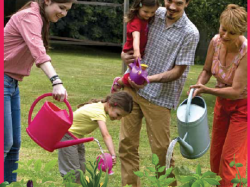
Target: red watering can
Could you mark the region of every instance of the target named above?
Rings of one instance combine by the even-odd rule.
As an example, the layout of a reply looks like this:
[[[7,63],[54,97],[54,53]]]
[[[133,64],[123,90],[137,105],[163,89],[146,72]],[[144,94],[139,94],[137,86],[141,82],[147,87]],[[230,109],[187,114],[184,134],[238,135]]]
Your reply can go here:
[[[31,138],[34,141],[40,146],[46,150],[52,152],[56,149],[70,146],[91,141],[95,139],[92,137],[79,139],[72,134],[68,130],[71,126],[73,122],[73,113],[70,105],[65,98],[64,102],[67,106],[69,111],[69,116],[66,110],[62,110],[52,103],[47,101],[45,102],[40,110],[31,122],[32,113],[34,108],[39,101],[45,97],[52,96],[52,93],[46,93],[35,100],[30,109],[28,119],[28,127],[26,130],[28,134]],[[60,142],[60,141],[67,132],[75,140],[71,140]]]
[[[149,82],[147,78],[147,73],[146,69],[148,66],[144,64],[141,64],[139,58],[137,62],[137,60],[134,60],[134,63],[130,63],[129,66],[131,70],[130,73],[130,79],[136,83],[136,84],[141,85],[145,83],[143,82],[147,81],[149,84]]]

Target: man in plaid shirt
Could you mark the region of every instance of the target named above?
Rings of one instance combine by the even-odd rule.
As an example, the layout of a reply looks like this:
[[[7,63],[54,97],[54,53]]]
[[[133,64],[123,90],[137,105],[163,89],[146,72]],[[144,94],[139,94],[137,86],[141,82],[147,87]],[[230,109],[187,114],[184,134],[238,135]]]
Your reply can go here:
[[[139,151],[138,153],[140,132],[142,125],[142,118],[145,117],[147,131],[148,137],[152,152],[158,155],[160,165],[165,167],[166,161],[166,155],[170,142],[170,127],[171,109],[176,109],[179,102],[180,96],[189,70],[189,66],[194,64],[194,60],[196,48],[199,41],[199,32],[193,23],[189,20],[184,11],[190,0],[165,0],[165,7],[160,7],[156,12],[154,21],[149,28],[148,39],[142,64],[143,63],[148,65],[148,78],[151,84],[140,86],[129,80],[130,84],[133,88],[125,87],[125,91],[129,92],[133,96],[134,102],[133,112],[128,116],[123,118],[120,132],[119,153],[121,164],[122,186],[128,184],[134,187],[140,187],[140,180],[133,172],[139,170]],[[121,54],[124,63],[128,64],[134,61],[133,55],[133,51]],[[174,167],[174,161],[172,158],[170,166]],[[176,186],[178,183],[172,183],[171,186]],[[166,174],[165,171],[161,173]]]

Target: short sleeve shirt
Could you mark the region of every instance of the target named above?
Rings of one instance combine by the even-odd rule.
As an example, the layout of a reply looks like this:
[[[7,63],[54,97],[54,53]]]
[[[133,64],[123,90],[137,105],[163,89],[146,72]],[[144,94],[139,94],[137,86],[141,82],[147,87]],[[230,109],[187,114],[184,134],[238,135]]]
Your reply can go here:
[[[97,127],[98,129],[98,125],[97,121],[102,121],[106,122],[106,114],[105,112],[103,103],[99,102],[99,103],[88,104],[83,106],[76,110],[73,114],[73,123],[69,130],[71,132],[78,137],[81,138],[85,135],[90,133],[94,131]]]
[[[194,64],[194,60],[196,48],[199,41],[199,31],[195,26],[188,18],[184,12],[181,18],[170,27],[167,28],[165,22],[166,8],[160,7],[156,12],[155,18],[153,23],[149,25],[149,29],[147,45],[145,51],[145,53],[142,64],[143,63],[148,65],[147,72],[148,70],[148,75],[153,75],[165,72],[173,69],[175,65],[187,65],[187,68],[179,79],[170,82],[164,83],[152,83],[143,88],[138,91],[138,94],[153,103],[157,105],[171,109],[177,107],[184,84],[186,80],[189,69],[189,66]]]
[[[130,50],[133,50],[133,38],[132,33],[136,31],[140,32],[140,50],[141,56],[143,56],[145,49],[147,41],[148,29],[148,21],[144,20],[141,19],[136,16],[134,19],[129,22],[128,21],[127,28],[127,37],[126,42],[123,48],[123,51],[126,52]]]

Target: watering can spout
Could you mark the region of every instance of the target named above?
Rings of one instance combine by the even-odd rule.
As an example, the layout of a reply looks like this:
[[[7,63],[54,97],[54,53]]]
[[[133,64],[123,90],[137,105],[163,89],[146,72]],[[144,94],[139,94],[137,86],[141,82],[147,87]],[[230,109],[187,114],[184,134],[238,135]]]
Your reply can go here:
[[[192,155],[194,151],[192,146],[190,145],[181,138],[179,136],[177,139],[180,145],[187,153],[191,155],[191,153]]]
[[[70,146],[75,145],[82,143],[93,141],[95,139],[92,137],[88,137],[90,138],[85,138],[79,139],[69,140],[61,142],[56,143],[54,147],[54,149],[57,149]]]

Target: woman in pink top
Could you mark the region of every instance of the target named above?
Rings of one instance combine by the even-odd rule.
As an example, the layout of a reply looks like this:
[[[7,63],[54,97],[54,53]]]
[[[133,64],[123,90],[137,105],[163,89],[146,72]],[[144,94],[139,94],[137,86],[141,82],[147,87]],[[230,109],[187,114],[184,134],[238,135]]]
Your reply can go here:
[[[46,53],[48,47],[49,22],[56,22],[61,18],[67,15],[68,11],[76,0],[36,0],[36,2],[29,2],[16,13],[11,18],[4,28],[4,181],[8,181],[10,183],[16,180],[17,174],[11,172],[17,168],[19,164],[15,163],[19,158],[19,152],[21,140],[20,109],[20,98],[18,85],[18,81],[22,81],[24,76],[29,76],[32,65],[35,61],[36,66],[41,68],[50,80],[53,88],[53,98],[59,101],[63,101],[67,96],[66,90],[51,64],[51,58]]]
[[[217,96],[214,111],[214,115],[210,156],[210,160],[211,170],[219,175],[222,179],[220,182],[220,186],[227,187],[232,187],[233,183],[230,182],[236,175],[237,171],[235,167],[230,167],[229,164],[233,160],[235,154],[235,162],[244,164],[239,169],[241,177],[246,177],[247,145],[247,40],[243,35],[247,30],[247,13],[243,7],[238,6],[230,3],[220,16],[220,25],[219,34],[214,36],[210,43],[204,67],[199,77],[196,85],[190,87],[195,89],[193,97],[202,93],[211,94]],[[212,75],[218,80],[215,88],[210,88],[205,86]]]

